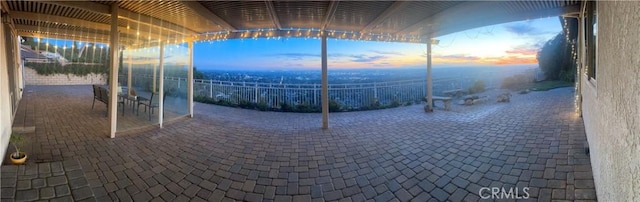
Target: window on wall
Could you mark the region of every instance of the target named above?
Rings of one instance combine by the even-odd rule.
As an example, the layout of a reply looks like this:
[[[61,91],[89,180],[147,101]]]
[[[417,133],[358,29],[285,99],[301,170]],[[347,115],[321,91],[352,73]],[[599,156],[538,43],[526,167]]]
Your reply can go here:
[[[590,81],[591,80],[596,80],[597,58],[596,54],[597,50],[597,34],[598,30],[597,9],[597,3],[594,1],[589,1],[587,7],[587,14],[585,20],[586,29],[585,36],[586,41],[587,53],[587,69],[586,73]]]

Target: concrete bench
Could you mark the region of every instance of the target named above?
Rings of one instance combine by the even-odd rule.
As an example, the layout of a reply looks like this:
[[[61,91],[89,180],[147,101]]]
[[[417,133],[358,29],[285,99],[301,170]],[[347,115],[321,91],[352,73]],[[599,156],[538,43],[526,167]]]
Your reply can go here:
[[[464,94],[464,90],[462,89],[453,89],[455,90],[443,91],[444,95],[452,97],[459,96],[463,95]]]
[[[434,96],[432,96],[432,99],[435,104],[435,101],[442,101],[444,105],[444,109],[447,111],[449,111],[451,108],[451,103],[453,99],[450,97]]]

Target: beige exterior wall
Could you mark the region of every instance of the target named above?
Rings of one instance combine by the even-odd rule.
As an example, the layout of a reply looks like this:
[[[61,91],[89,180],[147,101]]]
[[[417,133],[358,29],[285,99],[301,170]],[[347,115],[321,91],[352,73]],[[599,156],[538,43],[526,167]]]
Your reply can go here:
[[[8,67],[7,60],[7,56],[5,46],[5,33],[4,26],[0,26],[0,153],[2,156],[0,163],[5,160],[5,152],[6,152],[11,132],[12,120],[12,110],[9,93],[8,73],[7,69]],[[4,16],[0,17],[4,19]],[[0,19],[0,24],[2,21]]]
[[[102,85],[106,84],[106,74],[90,74],[86,76],[68,75],[64,74],[46,75],[40,75],[33,69],[28,67],[24,67],[24,77],[26,85],[81,85],[98,84]]]
[[[598,5],[598,28],[596,81],[588,81],[583,75],[582,88],[583,101],[582,106],[586,132],[591,152],[590,155],[598,198],[601,201],[640,201],[640,11],[640,2],[629,1],[625,2],[618,2],[600,1]]]

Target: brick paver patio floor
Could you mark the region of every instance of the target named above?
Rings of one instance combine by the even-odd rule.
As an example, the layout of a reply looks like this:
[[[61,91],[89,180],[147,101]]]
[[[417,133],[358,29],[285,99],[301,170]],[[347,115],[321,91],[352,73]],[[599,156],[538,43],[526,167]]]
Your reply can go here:
[[[102,110],[91,110],[91,86],[29,86],[20,107],[17,123],[35,126],[35,132],[26,134],[31,144],[24,149],[31,155],[28,164],[23,166],[2,165],[2,201],[42,199],[116,201],[337,201],[477,201],[481,187],[517,188],[524,197],[523,188],[528,186],[531,199],[544,201],[559,200],[596,200],[589,159],[584,150],[585,140],[583,120],[574,113],[572,89],[567,88],[514,96],[511,103],[501,104],[491,103],[426,114],[419,105],[382,110],[330,114],[330,129],[322,131],[320,114],[263,112],[201,104],[196,104],[196,117],[166,125],[164,129],[153,129],[120,136],[113,139],[108,138],[108,121]]]

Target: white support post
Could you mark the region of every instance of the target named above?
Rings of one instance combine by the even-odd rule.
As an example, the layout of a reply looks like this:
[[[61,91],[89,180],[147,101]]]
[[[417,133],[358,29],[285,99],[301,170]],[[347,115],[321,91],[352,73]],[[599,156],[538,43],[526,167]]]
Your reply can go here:
[[[577,112],[579,116],[582,116],[582,77],[583,77],[582,73],[584,69],[585,60],[586,56],[585,38],[584,33],[585,35],[585,26],[584,21],[585,17],[582,9],[577,19],[578,21],[578,38],[576,46],[577,50],[577,57],[578,65],[576,75],[576,88],[575,97],[576,95],[575,101],[578,106]],[[586,2],[581,5],[586,7]]]
[[[328,88],[328,84],[327,49],[327,37],[326,32],[322,32],[321,53],[321,58],[322,56],[321,63],[322,63],[321,82],[322,88],[321,86],[322,118],[322,128],[324,129],[328,129],[329,124],[328,123],[329,103]]]
[[[118,91],[118,82],[119,48],[118,15],[118,3],[116,2],[111,5],[111,21],[110,40],[109,49],[111,58],[110,65],[110,79],[109,84],[110,94],[108,110],[110,122],[110,137],[115,139],[115,135],[117,128],[117,123]]]
[[[133,55],[133,51],[130,50],[129,53],[129,58],[128,71],[127,88],[127,95],[130,95],[131,93],[133,80],[132,82],[132,71]]]
[[[160,128],[163,128],[163,124],[164,106],[163,101],[164,103],[164,66],[163,62],[164,54],[164,43],[160,42],[160,48],[159,73],[159,84],[158,105],[159,112],[158,116],[159,124]]]
[[[433,111],[433,103],[432,96],[433,98],[432,73],[432,63],[431,59],[432,53],[432,49],[431,38],[429,38],[429,42],[427,44],[427,87],[426,85],[427,91],[427,99],[426,97],[427,104],[426,111],[431,112]]]
[[[157,79],[157,66],[155,65],[153,65],[153,69],[152,82],[152,92],[157,93],[156,87]]]
[[[193,76],[194,72],[193,61],[193,51],[194,53],[193,46],[193,41],[189,41],[188,44],[189,59],[189,63],[187,79],[187,92],[189,112],[190,117],[193,118],[194,114],[193,89],[193,83],[194,85]]]

